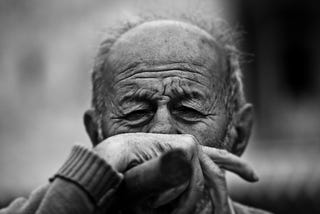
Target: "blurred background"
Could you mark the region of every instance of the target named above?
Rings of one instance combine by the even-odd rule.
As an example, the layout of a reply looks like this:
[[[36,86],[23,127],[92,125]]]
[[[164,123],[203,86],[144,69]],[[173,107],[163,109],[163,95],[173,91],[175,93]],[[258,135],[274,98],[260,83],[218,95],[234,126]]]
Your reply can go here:
[[[191,11],[195,8],[224,17],[242,34],[241,46],[246,55],[243,66],[246,89],[249,101],[255,104],[255,128],[250,144],[243,158],[250,162],[257,170],[260,176],[260,182],[251,185],[232,175],[227,175],[232,197],[237,201],[279,213],[320,213],[320,48],[320,7],[316,0],[256,0],[168,1],[148,1],[134,0],[130,1],[76,0],[63,1],[19,0],[0,0],[0,7],[0,207],[6,206],[16,196],[26,196],[36,187],[47,182],[48,178],[54,174],[65,160],[73,144],[79,142],[90,145],[82,124],[82,114],[90,105],[90,70],[97,45],[101,37],[101,30],[114,22],[121,15],[132,16],[135,12],[150,8],[170,8],[174,10]]]

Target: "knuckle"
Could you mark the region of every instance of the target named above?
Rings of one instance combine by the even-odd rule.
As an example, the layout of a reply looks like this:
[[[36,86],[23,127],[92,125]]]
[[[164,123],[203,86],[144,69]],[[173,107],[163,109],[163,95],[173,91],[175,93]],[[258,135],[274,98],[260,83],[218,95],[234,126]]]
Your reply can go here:
[[[189,145],[190,146],[195,146],[197,141],[196,140],[194,136],[189,134],[185,134],[184,137],[184,139],[185,143]]]
[[[171,144],[167,143],[162,143],[158,141],[156,141],[154,147],[155,145],[156,151],[160,151],[158,152],[163,153],[169,151],[173,149],[173,146]]]
[[[188,147],[186,148],[192,149],[192,150],[197,148],[197,141],[195,137],[189,134],[185,134],[187,135],[184,135],[184,144]]]
[[[223,149],[219,149],[218,152],[219,155],[223,157],[225,157],[229,155],[229,152],[228,151]]]
[[[225,180],[225,175],[220,169],[217,174],[217,176],[218,178],[223,180],[224,178]]]
[[[215,169],[214,168],[216,178],[220,180],[223,179],[225,179],[225,173],[224,172],[220,167],[216,166]]]

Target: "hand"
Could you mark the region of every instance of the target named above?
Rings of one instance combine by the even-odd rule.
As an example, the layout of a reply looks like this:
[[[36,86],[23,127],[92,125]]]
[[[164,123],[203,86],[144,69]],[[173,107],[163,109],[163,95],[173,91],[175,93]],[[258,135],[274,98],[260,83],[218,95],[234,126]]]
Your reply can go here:
[[[217,213],[229,213],[230,209],[228,202],[228,194],[223,173],[218,166],[236,173],[248,180],[255,180],[253,170],[239,158],[227,152],[213,148],[201,146],[191,135],[173,135],[136,133],[134,134],[122,134],[109,138],[97,146],[95,149],[99,155],[106,159],[107,162],[120,172],[124,172],[131,167],[156,157],[167,151],[177,148],[184,150],[191,161],[193,165],[193,174],[190,182],[176,188],[165,191],[154,202],[153,207],[160,209],[162,205],[168,204],[179,196],[180,197],[175,206],[174,213],[192,213],[202,193],[204,185],[210,189],[211,199]]]
[[[149,160],[159,156],[164,153],[173,149],[180,149],[184,151],[187,156],[187,158],[191,160],[194,155],[193,153],[197,152],[197,145],[191,135],[173,135],[161,134],[139,133],[130,133],[126,134],[122,134],[116,135],[106,139],[95,147],[94,150],[97,154],[103,158],[117,171],[122,173],[135,166]]]
[[[176,191],[170,192],[172,193],[170,199],[173,200],[179,196],[184,191],[186,192],[183,197],[185,202],[179,210],[183,213],[189,213],[195,208],[195,203],[200,196],[201,191],[200,190],[203,186],[203,179],[197,153],[198,149],[198,145],[195,140],[191,135],[171,135],[159,134],[137,133],[131,134],[122,134],[111,137],[99,144],[93,149],[102,157],[116,170],[123,173],[132,167],[159,156],[164,153],[173,149],[180,149],[185,152],[186,158],[192,162],[193,170],[193,174],[190,181],[190,185],[183,185],[185,186],[176,188]],[[184,190],[188,187],[188,190]]]
[[[246,180],[250,182],[259,181],[257,176],[251,167],[238,157],[224,150],[204,146],[200,146],[198,154],[199,154],[199,158],[203,175],[204,175],[205,185],[205,189],[209,191],[211,201],[207,201],[213,205],[213,213],[225,214],[229,214],[234,213],[233,205],[228,193],[225,177],[224,169],[231,171],[239,175]],[[158,203],[163,205],[167,198],[170,198],[170,194],[163,194],[159,199]],[[205,207],[201,207],[196,210],[202,213],[201,210]],[[161,199],[165,201],[161,203]]]

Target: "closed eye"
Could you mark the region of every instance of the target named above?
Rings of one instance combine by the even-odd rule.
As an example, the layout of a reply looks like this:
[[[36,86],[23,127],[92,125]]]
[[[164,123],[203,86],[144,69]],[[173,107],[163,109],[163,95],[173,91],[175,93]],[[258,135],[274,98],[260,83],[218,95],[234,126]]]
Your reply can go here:
[[[190,107],[182,106],[178,106],[172,109],[172,113],[177,117],[184,120],[188,121],[193,122],[205,117],[206,115],[201,112]]]
[[[152,111],[145,109],[141,109],[143,110],[137,110],[129,113],[124,116],[124,120],[125,119],[129,121],[134,121],[139,120],[145,117],[150,116],[151,112]]]

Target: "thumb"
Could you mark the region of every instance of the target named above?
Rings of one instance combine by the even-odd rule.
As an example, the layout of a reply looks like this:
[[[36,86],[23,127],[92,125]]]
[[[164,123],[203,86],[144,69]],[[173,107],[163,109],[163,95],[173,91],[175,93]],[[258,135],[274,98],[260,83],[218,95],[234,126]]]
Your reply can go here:
[[[124,180],[120,188],[120,194],[125,198],[132,203],[142,200],[150,196],[159,194],[159,193],[169,189],[180,185],[186,182],[190,179],[192,172],[191,164],[189,160],[187,160],[185,155],[183,151],[177,149],[168,152],[164,154],[159,157],[143,163],[127,171],[124,175]]]

